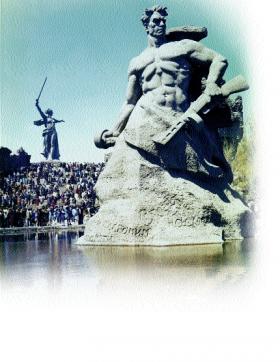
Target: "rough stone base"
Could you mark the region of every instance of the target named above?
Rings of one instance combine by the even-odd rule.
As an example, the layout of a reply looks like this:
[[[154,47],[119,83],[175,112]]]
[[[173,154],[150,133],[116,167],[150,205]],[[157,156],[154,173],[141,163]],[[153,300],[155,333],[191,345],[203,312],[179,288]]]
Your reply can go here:
[[[121,138],[114,148],[112,155],[97,182],[96,190],[100,206],[98,213],[91,218],[86,225],[84,236],[78,240],[78,244],[85,245],[151,245],[155,246],[222,243],[226,240],[240,240],[251,235],[247,226],[250,212],[237,193],[228,186],[213,180],[198,181],[197,178],[186,178],[186,174],[175,172],[171,174],[160,166],[145,160],[136,149],[129,148]]]

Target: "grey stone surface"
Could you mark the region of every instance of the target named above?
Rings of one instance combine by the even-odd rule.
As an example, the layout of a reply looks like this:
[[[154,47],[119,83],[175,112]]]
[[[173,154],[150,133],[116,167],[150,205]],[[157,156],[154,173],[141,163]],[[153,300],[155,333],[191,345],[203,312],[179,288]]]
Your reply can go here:
[[[247,85],[241,76],[225,84],[222,78],[227,66],[227,60],[223,56],[195,41],[187,39],[167,40],[165,20],[167,13],[166,8],[156,6],[145,11],[142,20],[148,36],[148,47],[138,56],[132,59],[129,66],[127,95],[117,124],[113,130],[103,132],[95,142],[98,147],[106,148],[114,146],[111,156],[96,185],[96,192],[100,208],[99,212],[87,223],[84,236],[79,242],[80,244],[141,245],[167,245],[213,243],[221,243],[225,240],[241,239],[247,232],[246,223],[250,213],[248,209],[229,185],[232,180],[232,172],[224,156],[218,132],[219,125],[225,125],[223,118],[232,116],[223,111],[226,96],[239,90],[247,89]]]
[[[120,137],[110,158],[96,185],[96,190],[101,207],[98,213],[91,218],[86,225],[84,237],[79,240],[79,244],[114,245],[173,245],[221,243],[225,240],[237,240],[249,236],[250,232],[246,229],[250,212],[236,193],[228,184],[198,180],[193,177],[186,177],[186,173],[177,171],[169,172],[161,167],[148,161],[140,155],[137,149],[133,149],[127,145],[124,139]]]
[[[207,37],[207,28],[203,27],[191,26],[181,26],[183,27],[178,27],[170,28],[166,33],[167,42],[168,41],[176,41],[180,40],[187,39],[198,41],[202,40],[203,38]]]

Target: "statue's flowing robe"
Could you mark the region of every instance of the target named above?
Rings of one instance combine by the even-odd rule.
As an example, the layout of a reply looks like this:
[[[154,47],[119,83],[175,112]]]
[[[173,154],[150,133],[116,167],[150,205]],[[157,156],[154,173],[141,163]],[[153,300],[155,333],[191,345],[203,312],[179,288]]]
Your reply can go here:
[[[46,158],[48,158],[50,154],[52,160],[59,160],[60,156],[59,149],[57,133],[55,127],[55,123],[53,123],[53,126],[49,128],[44,128],[43,133],[42,131],[43,143],[44,150],[43,148],[43,153]],[[34,124],[38,126],[45,125],[47,124],[47,120],[41,119],[40,120],[34,121]]]
[[[42,135],[44,139],[43,144],[44,142],[44,153],[46,154],[46,158],[49,154],[50,155],[52,160],[59,160],[60,156],[59,149],[57,133],[55,128],[54,126],[50,129],[44,129]]]

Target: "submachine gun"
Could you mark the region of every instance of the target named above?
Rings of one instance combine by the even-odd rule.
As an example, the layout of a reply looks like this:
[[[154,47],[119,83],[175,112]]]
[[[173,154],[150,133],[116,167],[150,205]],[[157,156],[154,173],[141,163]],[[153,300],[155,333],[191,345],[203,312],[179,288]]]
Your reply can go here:
[[[190,106],[186,112],[181,116],[175,124],[166,131],[160,133],[153,137],[153,141],[159,144],[164,145],[168,143],[177,133],[181,128],[189,122],[189,120],[193,118],[196,113],[201,112],[205,114],[217,103],[211,102],[211,98],[208,94],[202,93]],[[250,89],[244,77],[239,75],[224,84],[221,88],[221,95],[223,99],[228,97],[229,95]]]

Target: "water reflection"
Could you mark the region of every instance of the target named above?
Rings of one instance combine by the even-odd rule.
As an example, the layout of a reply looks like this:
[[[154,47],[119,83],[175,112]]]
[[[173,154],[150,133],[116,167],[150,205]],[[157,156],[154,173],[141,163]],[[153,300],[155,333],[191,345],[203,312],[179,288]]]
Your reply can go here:
[[[97,285],[101,288],[120,280],[132,283],[147,283],[156,281],[165,285],[185,283],[198,284],[205,281],[214,286],[236,282],[244,277],[248,270],[251,252],[251,240],[247,240],[242,243],[237,241],[229,244],[217,245],[184,246],[164,247],[114,247],[104,246],[86,247],[78,246],[74,243],[82,234],[78,231],[54,231],[46,233],[26,233],[22,235],[0,236],[0,265],[1,285],[7,288],[20,285],[29,286],[40,281],[44,283],[49,287],[60,287],[67,283],[73,284],[82,283],[86,280],[93,285]]]
[[[83,269],[88,269],[84,261],[83,253],[73,246],[74,242],[81,236],[79,232],[53,231],[46,233],[26,233],[22,235],[7,235],[0,237],[0,262],[1,278],[3,283],[8,286],[14,283],[20,283],[27,286],[38,280],[44,279],[49,286],[59,286],[64,276],[71,277],[72,274],[77,274],[82,273]]]
[[[80,247],[90,264],[94,265],[98,270],[102,270],[108,284],[113,284],[115,279],[129,279],[131,284],[146,284],[156,282],[166,287],[182,285],[186,287],[194,288],[199,287],[206,282],[210,288],[220,287],[226,283],[233,284],[244,278],[248,270],[250,257],[249,246],[251,242],[248,240],[242,243],[238,241],[222,245],[207,245],[163,247],[110,247],[106,246],[86,247]]]

